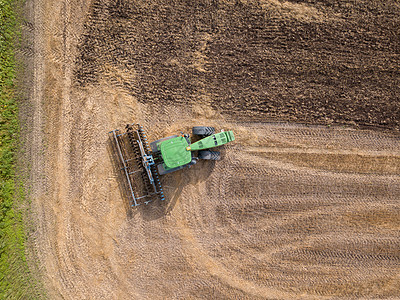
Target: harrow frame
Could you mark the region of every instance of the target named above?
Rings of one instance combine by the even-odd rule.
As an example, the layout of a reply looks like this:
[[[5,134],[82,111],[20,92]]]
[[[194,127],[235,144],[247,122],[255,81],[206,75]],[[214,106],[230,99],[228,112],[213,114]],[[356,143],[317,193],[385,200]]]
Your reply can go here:
[[[159,175],[148,143],[146,134],[142,126],[138,124],[128,124],[126,127],[126,132],[121,132],[117,129],[109,132],[109,138],[110,138],[114,154],[119,162],[119,169],[123,174],[125,188],[123,189],[132,207],[138,206],[143,203],[148,204],[158,196],[161,200],[165,200]],[[145,191],[145,193],[141,195],[140,190]]]

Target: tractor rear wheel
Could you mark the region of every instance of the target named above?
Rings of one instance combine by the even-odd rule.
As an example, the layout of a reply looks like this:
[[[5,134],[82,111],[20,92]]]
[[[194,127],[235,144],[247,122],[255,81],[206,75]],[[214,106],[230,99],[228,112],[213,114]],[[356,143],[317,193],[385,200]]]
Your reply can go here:
[[[199,159],[210,160],[220,160],[220,152],[207,150],[203,150],[198,152],[198,157]]]
[[[195,135],[202,136],[204,137],[209,136],[215,133],[215,129],[214,127],[200,126],[196,126],[192,128],[192,134]]]

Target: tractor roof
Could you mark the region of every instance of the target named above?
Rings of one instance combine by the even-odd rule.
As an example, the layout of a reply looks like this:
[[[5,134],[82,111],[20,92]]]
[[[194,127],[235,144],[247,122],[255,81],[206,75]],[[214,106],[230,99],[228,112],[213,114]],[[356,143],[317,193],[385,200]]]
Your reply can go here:
[[[173,168],[181,166],[187,164],[192,161],[192,157],[191,152],[186,150],[189,145],[187,141],[184,137],[180,136],[179,137],[173,138],[165,141],[161,143],[160,149],[165,165],[169,168]]]

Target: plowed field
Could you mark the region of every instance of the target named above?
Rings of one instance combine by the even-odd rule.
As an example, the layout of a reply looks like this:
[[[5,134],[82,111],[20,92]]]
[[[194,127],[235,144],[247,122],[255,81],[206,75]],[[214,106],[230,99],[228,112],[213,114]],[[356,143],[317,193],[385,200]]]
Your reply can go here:
[[[380,298],[394,298],[400,296],[400,137],[398,133],[400,126],[400,7],[396,1],[286,1],[84,1],[68,0],[53,2],[27,1],[28,20],[25,30],[35,36],[31,50],[34,78],[30,102],[35,111],[29,119],[32,159],[32,211],[36,219],[36,230],[32,234],[35,244],[35,255],[51,298],[80,299],[213,299]],[[164,176],[162,180],[167,200],[130,210],[121,195],[118,180],[107,146],[107,132],[133,122],[143,124],[150,140],[189,130],[193,125],[208,125],[235,131],[236,141],[222,150],[223,160],[216,162],[200,162],[191,168]]]

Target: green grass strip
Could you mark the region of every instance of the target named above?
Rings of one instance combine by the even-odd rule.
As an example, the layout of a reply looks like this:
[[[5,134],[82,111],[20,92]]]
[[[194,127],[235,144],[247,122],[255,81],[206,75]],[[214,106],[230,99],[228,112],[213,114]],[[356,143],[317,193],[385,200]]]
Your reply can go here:
[[[24,200],[22,189],[17,182],[15,176],[17,151],[18,147],[19,131],[18,108],[15,87],[16,68],[15,49],[20,37],[20,29],[16,12],[16,0],[0,0],[0,299],[29,299],[36,298],[31,290],[32,283],[31,276],[26,260],[24,244],[26,239],[21,212],[17,207],[19,202]]]

